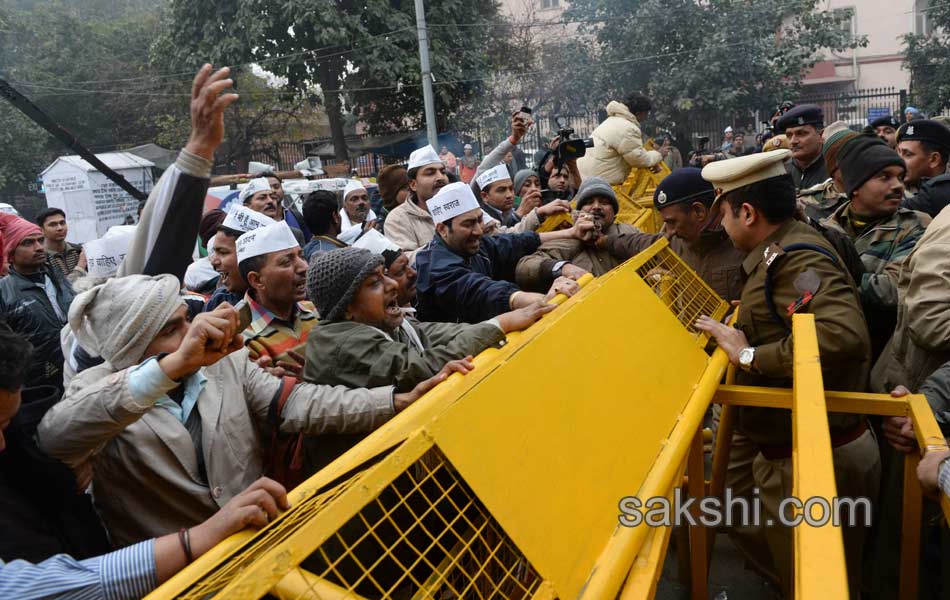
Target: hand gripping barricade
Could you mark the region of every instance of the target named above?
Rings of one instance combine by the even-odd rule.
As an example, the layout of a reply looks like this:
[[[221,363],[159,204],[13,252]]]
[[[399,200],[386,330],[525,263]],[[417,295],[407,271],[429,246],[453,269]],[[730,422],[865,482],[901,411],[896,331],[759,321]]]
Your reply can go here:
[[[712,482],[703,480],[702,418],[712,401],[724,404],[716,457],[727,456],[733,405],[791,407],[794,421],[795,490],[799,497],[836,495],[826,410],[911,416],[923,449],[946,447],[923,396],[898,399],[872,394],[824,393],[812,316],[796,316],[794,390],[720,385],[729,363],[724,351],[705,352],[708,339],[691,325],[701,313],[722,319],[728,307],[661,241],[598,280],[584,279],[581,291],[530,328],[510,335],[507,345],[478,355],[474,372],[451,377],[289,494],[291,508],[262,530],[240,532],[220,544],[152,593],[149,599],[198,598],[257,599],[269,593],[281,599],[380,598],[497,598],[502,599],[654,597],[672,528],[619,525],[618,501],[625,496],[666,497],[682,486],[692,498],[721,493],[725,460],[715,461]],[[802,526],[795,530],[797,598],[847,598],[847,584],[840,528]],[[689,530],[689,569],[693,598],[706,598],[710,535],[699,525]],[[906,484],[905,533],[920,519],[920,489],[912,475]],[[677,361],[655,361],[657,344]],[[905,551],[916,551],[916,540],[907,541]]]

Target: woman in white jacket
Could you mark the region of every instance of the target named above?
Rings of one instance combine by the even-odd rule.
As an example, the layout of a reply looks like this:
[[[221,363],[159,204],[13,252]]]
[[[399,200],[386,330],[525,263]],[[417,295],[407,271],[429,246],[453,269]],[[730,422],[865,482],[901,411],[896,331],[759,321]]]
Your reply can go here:
[[[607,107],[608,118],[595,129],[591,135],[595,145],[585,156],[578,160],[578,168],[584,178],[595,176],[603,178],[612,185],[622,184],[632,167],[654,168],[666,155],[666,149],[648,151],[644,149],[640,125],[652,108],[652,103],[649,98],[639,94],[634,94],[623,103],[612,100]]]

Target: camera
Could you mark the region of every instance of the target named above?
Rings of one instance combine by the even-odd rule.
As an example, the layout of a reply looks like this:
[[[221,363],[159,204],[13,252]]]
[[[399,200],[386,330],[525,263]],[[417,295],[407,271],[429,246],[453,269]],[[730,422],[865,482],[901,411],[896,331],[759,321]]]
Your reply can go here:
[[[558,127],[558,133],[559,143],[554,153],[556,166],[559,170],[563,166],[565,162],[582,157],[586,154],[586,149],[594,147],[594,141],[590,138],[581,139],[575,136],[575,129],[567,127],[566,119],[562,117],[556,117],[555,121]]]
[[[563,199],[568,200],[571,194],[569,190],[559,191],[547,189],[541,189],[541,205],[545,205],[555,200]]]

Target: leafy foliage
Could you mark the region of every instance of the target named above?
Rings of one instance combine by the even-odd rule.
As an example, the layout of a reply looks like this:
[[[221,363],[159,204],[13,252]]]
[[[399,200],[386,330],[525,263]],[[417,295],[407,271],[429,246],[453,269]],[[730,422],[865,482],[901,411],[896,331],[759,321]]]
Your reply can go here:
[[[195,66],[193,56],[230,64],[255,61],[272,74],[285,78],[291,91],[314,96],[319,88],[329,120],[337,158],[345,158],[344,111],[355,114],[375,132],[419,127],[423,122],[420,68],[413,3],[407,0],[370,0],[358,3],[351,0],[219,0],[197,3],[186,0],[171,0],[160,53],[174,58],[177,64]],[[427,2],[427,20],[432,23],[431,66],[436,77],[435,94],[440,126],[459,119],[458,109],[484,89],[480,81],[498,50],[494,32],[499,25],[495,0],[440,0]],[[459,17],[469,22],[459,26]]]
[[[842,25],[848,17],[845,13],[819,10],[817,0],[712,0],[705,2],[690,0],[573,0],[567,13],[570,17],[587,21],[581,29],[599,49],[597,63],[577,67],[602,69],[610,73],[599,90],[602,100],[623,98],[637,90],[653,96],[659,118],[668,121],[682,120],[686,117],[719,112],[748,112],[772,106],[796,93],[805,74],[821,57],[819,50],[826,49],[837,51],[866,44],[863,38],[854,39]]]
[[[933,33],[929,35],[919,34],[909,34],[904,37],[905,47],[905,63],[911,72],[912,81],[913,101],[918,107],[929,113],[936,113],[950,107],[950,2],[932,2],[927,13],[927,18],[934,27]]]

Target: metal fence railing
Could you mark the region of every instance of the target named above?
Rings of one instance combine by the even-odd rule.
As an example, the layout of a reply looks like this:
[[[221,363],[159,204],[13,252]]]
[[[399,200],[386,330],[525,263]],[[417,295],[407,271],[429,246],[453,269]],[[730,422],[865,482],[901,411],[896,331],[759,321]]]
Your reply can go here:
[[[690,115],[685,121],[676,123],[662,122],[650,118],[641,125],[645,136],[652,137],[661,132],[670,132],[685,159],[701,137],[708,137],[712,148],[720,147],[726,126],[745,134],[747,146],[754,146],[756,135],[764,130],[765,123],[774,112],[774,107],[764,106],[758,110],[741,113],[718,112]],[[826,123],[842,120],[855,130],[860,130],[875,118],[889,114],[902,115],[905,108],[913,103],[913,97],[906,89],[888,88],[850,90],[832,94],[802,93],[795,103],[813,103],[823,107]],[[477,156],[483,157],[498,143],[510,134],[510,118],[506,115],[487,117],[476,129],[453,132],[457,148],[450,144],[450,149],[460,156],[463,143],[471,143]],[[307,156],[307,149],[330,141],[326,139],[301,142],[280,142],[254,153],[252,160],[273,164],[283,170],[292,169],[294,164]],[[554,115],[536,116],[536,125],[519,145],[529,166],[533,166],[535,154],[545,149],[558,130]],[[368,153],[351,157],[348,164],[362,177],[373,177],[385,164],[408,157],[394,157]],[[573,129],[576,136],[586,138],[606,117],[604,110],[563,116],[567,127]],[[325,158],[324,164],[335,165],[338,161]]]

